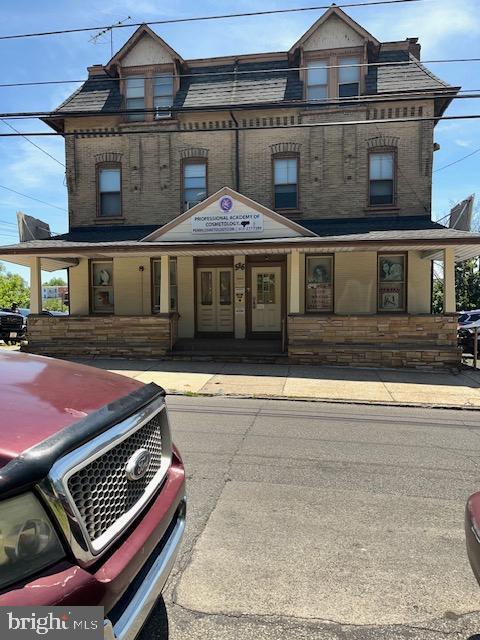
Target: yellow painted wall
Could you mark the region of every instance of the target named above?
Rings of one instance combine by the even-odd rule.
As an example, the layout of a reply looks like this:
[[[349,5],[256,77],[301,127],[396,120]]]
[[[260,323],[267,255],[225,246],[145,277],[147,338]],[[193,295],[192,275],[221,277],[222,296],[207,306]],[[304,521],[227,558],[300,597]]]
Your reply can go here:
[[[376,297],[377,293],[377,252],[343,252],[335,254],[334,262],[335,276],[335,286],[334,297],[335,313],[343,314],[376,313],[377,309]]]
[[[73,315],[89,315],[89,293],[88,289],[89,285],[88,263],[88,259],[80,259],[79,263],[77,266],[69,268],[69,281],[70,313]]]
[[[413,314],[418,313],[431,313],[431,264],[430,260],[421,259],[419,251],[408,251],[408,289],[407,293],[408,299],[408,312]]]
[[[178,256],[177,261],[178,305],[179,318],[178,331],[178,337],[193,337],[195,332],[194,285],[194,259],[190,256]]]
[[[146,257],[121,257],[113,260],[114,299],[115,315],[151,315],[151,293],[150,258]],[[139,269],[142,265],[144,269],[143,272]]]

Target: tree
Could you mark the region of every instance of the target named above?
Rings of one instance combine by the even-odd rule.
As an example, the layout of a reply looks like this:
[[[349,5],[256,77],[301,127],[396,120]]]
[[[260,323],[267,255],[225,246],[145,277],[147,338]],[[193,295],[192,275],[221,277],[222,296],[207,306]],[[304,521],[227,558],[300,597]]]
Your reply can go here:
[[[28,285],[20,275],[11,273],[6,270],[5,266],[0,264],[0,308],[11,308],[12,304],[15,303],[20,307],[28,308],[29,306],[30,293]]]
[[[60,298],[54,298],[48,299],[43,301],[43,309],[51,311],[58,311],[67,312],[69,308],[64,304]]]
[[[456,302],[457,310],[470,310],[480,308],[480,272],[478,266],[478,259],[473,258],[457,264],[455,268]]]
[[[63,278],[59,277],[52,277],[50,280],[43,283],[43,286],[67,286],[66,282]]]

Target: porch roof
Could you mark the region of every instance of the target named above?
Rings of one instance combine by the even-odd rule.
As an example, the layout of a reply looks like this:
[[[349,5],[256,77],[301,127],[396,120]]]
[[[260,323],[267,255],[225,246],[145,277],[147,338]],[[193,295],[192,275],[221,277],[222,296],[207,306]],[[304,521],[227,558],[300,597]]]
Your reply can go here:
[[[348,233],[308,237],[273,238],[250,240],[220,240],[177,242],[155,241],[145,242],[135,240],[88,242],[59,239],[37,240],[0,247],[0,258],[18,264],[26,264],[26,258],[34,256],[65,262],[67,267],[72,258],[120,255],[130,253],[149,255],[211,255],[258,254],[267,253],[280,254],[296,249],[306,253],[325,253],[351,251],[391,251],[420,250],[424,259],[440,259],[442,249],[446,247],[454,247],[456,262],[480,255],[480,234],[452,229],[438,225],[426,229],[376,230],[366,231],[362,233]]]

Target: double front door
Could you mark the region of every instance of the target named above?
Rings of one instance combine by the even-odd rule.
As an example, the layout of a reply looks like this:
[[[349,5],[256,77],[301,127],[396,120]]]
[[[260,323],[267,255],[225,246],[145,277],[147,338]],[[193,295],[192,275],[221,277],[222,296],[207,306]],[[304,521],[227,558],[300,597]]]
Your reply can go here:
[[[197,332],[202,333],[233,333],[234,329],[233,310],[233,269],[229,267],[199,267],[197,271]]]
[[[198,267],[196,271],[196,310],[197,332],[211,334],[234,334],[233,268],[228,266],[214,266],[212,267]],[[252,266],[249,273],[247,287],[249,291],[248,304],[245,310],[248,315],[251,334],[278,333],[282,331],[282,267],[268,265]]]

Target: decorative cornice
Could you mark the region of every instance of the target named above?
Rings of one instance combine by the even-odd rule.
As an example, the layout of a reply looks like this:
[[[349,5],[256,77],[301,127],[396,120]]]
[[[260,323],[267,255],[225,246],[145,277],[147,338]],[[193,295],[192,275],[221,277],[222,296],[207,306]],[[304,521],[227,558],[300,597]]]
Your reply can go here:
[[[201,157],[206,158],[208,157],[208,149],[204,148],[199,148],[191,147],[180,150],[180,156],[182,159],[189,158]]]

